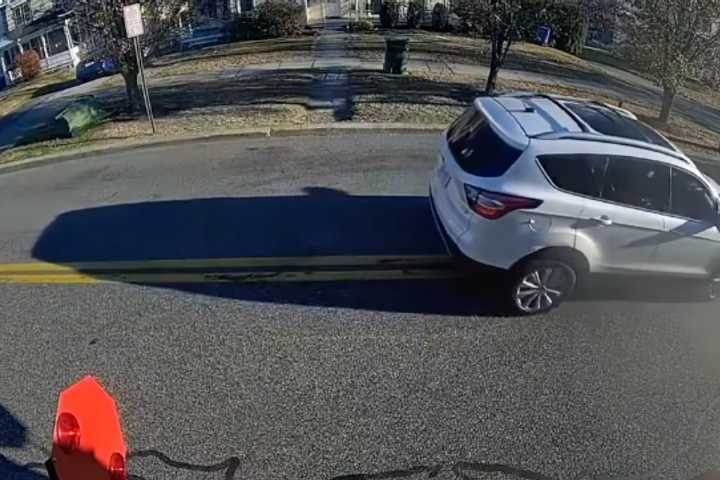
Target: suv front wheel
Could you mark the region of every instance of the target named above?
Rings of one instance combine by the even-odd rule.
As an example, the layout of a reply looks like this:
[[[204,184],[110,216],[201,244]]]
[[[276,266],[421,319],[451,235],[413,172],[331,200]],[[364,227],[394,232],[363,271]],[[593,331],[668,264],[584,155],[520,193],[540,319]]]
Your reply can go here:
[[[513,309],[519,314],[532,315],[546,312],[558,306],[574,289],[577,283],[577,273],[571,266],[561,261],[553,260],[542,260],[538,259],[526,261],[511,272],[511,287],[510,291]]]

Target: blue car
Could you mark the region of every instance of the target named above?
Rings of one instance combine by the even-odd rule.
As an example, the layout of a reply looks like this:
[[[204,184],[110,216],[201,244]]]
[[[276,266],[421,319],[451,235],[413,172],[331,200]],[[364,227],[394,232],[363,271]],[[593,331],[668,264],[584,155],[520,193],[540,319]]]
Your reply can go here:
[[[84,83],[99,78],[116,74],[120,71],[118,64],[112,59],[102,59],[98,60],[92,59],[81,61],[76,68],[76,75],[78,80]]]

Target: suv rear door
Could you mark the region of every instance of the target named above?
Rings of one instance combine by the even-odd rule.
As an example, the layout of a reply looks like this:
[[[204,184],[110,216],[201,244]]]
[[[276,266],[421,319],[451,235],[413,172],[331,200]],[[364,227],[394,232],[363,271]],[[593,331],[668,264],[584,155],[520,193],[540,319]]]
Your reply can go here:
[[[575,224],[576,232],[576,248],[587,256],[593,271],[610,273],[617,272],[653,272],[656,268],[653,263],[658,243],[664,228],[664,212],[668,209],[670,168],[662,163],[635,158],[600,154],[570,154],[557,156],[566,162],[577,162],[574,168],[585,179],[576,183],[578,188],[569,188],[571,192],[582,196],[582,209]],[[553,161],[558,164],[553,166],[552,156],[540,158],[541,163],[555,185],[560,189],[569,189],[564,184],[569,184],[562,176],[568,176],[571,163],[566,163],[564,173],[552,175],[551,170],[562,171],[560,159]]]
[[[469,228],[470,220],[476,216],[467,206],[465,183],[481,183],[485,186],[496,187],[498,181],[518,160],[522,156],[525,146],[512,146],[497,133],[486,116],[474,106],[471,106],[453,123],[447,132],[446,139],[441,148],[441,156],[436,177],[439,183],[436,187],[446,190],[449,201],[447,205],[440,201],[436,205],[447,225],[457,236],[463,233]]]
[[[658,249],[657,260],[660,267],[668,273],[674,273],[682,275],[699,276],[716,275],[720,266],[720,233],[716,227],[715,198],[705,182],[693,173],[672,167],[670,208],[665,220],[666,234]]]

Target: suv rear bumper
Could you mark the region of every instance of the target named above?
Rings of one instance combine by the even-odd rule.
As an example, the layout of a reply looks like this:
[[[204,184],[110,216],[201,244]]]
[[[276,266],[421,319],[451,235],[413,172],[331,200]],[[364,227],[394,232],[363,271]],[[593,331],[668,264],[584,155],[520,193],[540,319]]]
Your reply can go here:
[[[447,231],[438,215],[431,188],[429,194],[429,203],[435,225],[440,236],[446,251],[451,256],[457,256],[459,255],[464,256],[456,244],[452,239]]]
[[[446,251],[449,255],[460,262],[464,266],[470,266],[473,271],[492,273],[505,273],[507,270],[480,262],[464,254],[447,230],[437,212],[434,198],[431,189],[429,195],[429,199],[430,209],[432,213],[433,219]]]

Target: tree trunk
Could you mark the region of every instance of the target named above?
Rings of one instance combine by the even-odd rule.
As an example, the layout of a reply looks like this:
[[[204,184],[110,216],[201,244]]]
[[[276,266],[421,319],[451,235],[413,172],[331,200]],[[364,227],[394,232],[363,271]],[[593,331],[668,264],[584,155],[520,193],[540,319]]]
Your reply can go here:
[[[589,33],[589,19],[586,15],[581,21],[577,32],[572,40],[573,43],[569,52],[576,56],[581,56]]]
[[[485,92],[486,95],[491,95],[495,92],[498,74],[500,69],[498,66],[494,65],[496,63],[491,61],[491,66],[488,75],[486,83]]]
[[[500,68],[500,56],[502,47],[502,43],[499,43],[497,38],[492,38],[491,42],[491,46],[490,67],[486,83],[485,92],[486,95],[492,95],[496,88],[497,79]]]
[[[676,94],[676,90],[668,86],[664,86],[663,89],[662,107],[659,116],[659,121],[666,124],[668,122],[671,112]]]
[[[140,110],[142,103],[142,96],[138,82],[138,71],[135,69],[127,69],[122,72],[122,75],[125,82],[128,107],[129,113],[134,113]]]

